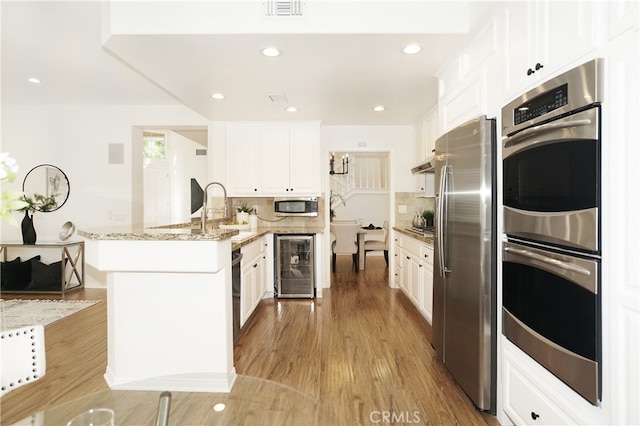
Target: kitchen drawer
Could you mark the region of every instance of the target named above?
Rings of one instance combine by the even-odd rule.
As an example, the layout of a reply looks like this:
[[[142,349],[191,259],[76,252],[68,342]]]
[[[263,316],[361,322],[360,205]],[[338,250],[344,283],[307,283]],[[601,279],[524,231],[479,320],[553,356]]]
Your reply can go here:
[[[262,237],[261,239],[257,240],[241,248],[241,252],[243,255],[243,262],[251,261],[260,255],[264,250],[264,245]]]
[[[426,267],[432,270],[433,270],[434,252],[432,247],[424,244],[420,247],[420,253],[421,263]]]
[[[420,256],[421,250],[422,242],[414,238],[409,237],[405,237],[402,242],[404,251],[412,254],[416,256],[416,257]]]
[[[514,354],[509,351],[505,351],[503,360],[504,394],[504,411],[516,425],[561,425],[576,424],[563,410],[548,398],[549,393],[539,388],[527,378],[526,368],[518,362]]]

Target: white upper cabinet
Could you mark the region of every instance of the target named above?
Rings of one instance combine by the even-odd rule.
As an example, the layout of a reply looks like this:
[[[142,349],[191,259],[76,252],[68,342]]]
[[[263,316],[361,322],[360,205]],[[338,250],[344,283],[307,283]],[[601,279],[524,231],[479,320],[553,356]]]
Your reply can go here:
[[[438,122],[437,126],[430,126],[438,129],[436,136],[430,140],[435,141],[439,135],[446,133],[457,126],[480,115],[485,114],[490,116],[496,113],[489,109],[489,93],[495,93],[491,82],[500,80],[499,31],[499,18],[494,15],[481,20],[482,25],[476,29],[465,48],[458,53],[439,75],[439,99],[437,117]]]
[[[608,25],[608,39],[611,40],[630,30],[637,28],[639,16],[640,16],[640,2],[631,0],[627,1],[610,2],[607,9]]]
[[[425,133],[426,154],[426,158],[428,158],[435,155],[435,143],[437,139],[440,135],[438,125],[438,112],[437,108],[433,108],[427,115],[425,121],[426,130]]]
[[[230,196],[258,196],[319,195],[320,191],[319,161],[320,141],[320,123],[227,123],[226,149],[227,187]]]
[[[290,193],[290,175],[289,171],[290,159],[290,133],[288,125],[276,124],[267,124],[262,127],[261,137],[262,139],[260,156],[263,166],[263,171],[260,182],[258,184],[260,193]]]
[[[521,2],[505,2],[504,12],[506,36],[504,38],[505,46],[504,93],[506,101],[511,99],[540,81],[547,79],[553,74],[580,58],[602,43],[603,39],[604,2],[582,1],[533,1]]]
[[[320,195],[320,126],[318,122],[314,124],[293,124],[290,128],[290,182],[289,187],[294,194]]]
[[[439,135],[438,132],[438,109],[437,106],[432,108],[422,116],[415,126],[416,163],[429,158],[435,154],[435,141]]]
[[[261,162],[255,153],[259,152],[260,142],[260,125],[252,123],[250,124],[228,123],[226,129],[226,170],[227,176],[225,185],[229,195],[255,195],[257,190],[256,185],[256,180],[260,173]]]

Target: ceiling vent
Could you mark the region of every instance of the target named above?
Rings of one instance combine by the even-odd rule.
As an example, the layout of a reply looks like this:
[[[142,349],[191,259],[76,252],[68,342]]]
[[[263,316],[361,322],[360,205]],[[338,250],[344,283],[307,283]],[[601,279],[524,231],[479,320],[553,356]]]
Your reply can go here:
[[[283,94],[270,94],[269,97],[272,102],[288,102],[286,96]]]
[[[302,16],[302,0],[269,0],[263,3],[265,9],[265,15],[269,17]]]

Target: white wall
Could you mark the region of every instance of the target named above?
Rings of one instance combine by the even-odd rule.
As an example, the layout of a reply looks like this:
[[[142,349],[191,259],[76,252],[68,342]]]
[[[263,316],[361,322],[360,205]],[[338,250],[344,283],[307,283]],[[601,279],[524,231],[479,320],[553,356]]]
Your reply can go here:
[[[335,208],[336,215],[335,220],[358,219],[362,219],[363,226],[369,225],[370,223],[376,226],[381,227],[384,221],[388,220],[389,214],[390,198],[389,194],[355,194],[346,201],[346,205],[340,205]]]
[[[10,106],[4,105],[2,109],[2,152],[9,152],[18,162],[20,170],[14,186],[19,188],[26,173],[33,167],[42,163],[49,163],[60,167],[67,175],[70,181],[70,195],[66,204],[57,211],[49,213],[36,213],[34,221],[39,241],[56,240],[61,225],[68,220],[74,222],[79,229],[86,229],[132,223],[132,127],[152,128],[191,125],[206,126],[210,123],[201,116],[183,106],[95,106],[91,105],[67,106],[50,105],[40,106]],[[108,144],[124,144],[124,164],[108,164]],[[6,225],[2,227],[2,241],[22,241],[19,228]],[[97,285],[88,277],[88,285]],[[137,167],[142,168],[141,162]]]

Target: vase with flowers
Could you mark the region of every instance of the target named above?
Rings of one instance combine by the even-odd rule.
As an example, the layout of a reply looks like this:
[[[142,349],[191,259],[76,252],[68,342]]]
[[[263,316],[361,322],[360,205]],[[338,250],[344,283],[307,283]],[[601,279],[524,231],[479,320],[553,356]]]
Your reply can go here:
[[[240,206],[236,207],[236,219],[237,223],[241,225],[244,224],[248,224],[249,222],[249,215],[254,211],[253,207],[249,207],[246,203],[242,203]]]
[[[17,162],[7,153],[0,153],[0,184],[2,187],[0,202],[0,215],[4,221],[12,224],[16,224],[16,220],[12,214],[12,212],[23,209],[27,204],[22,198],[23,196],[23,192],[19,190],[9,189],[5,190],[3,186],[7,183],[12,183],[15,179],[18,168]]]
[[[37,236],[33,222],[33,215],[35,211],[46,212],[54,210],[57,205],[56,197],[55,195],[47,196],[35,193],[32,195],[23,195],[23,200],[27,205],[20,210],[24,210],[25,214],[21,224],[21,227],[23,239],[23,244],[36,244]]]
[[[341,194],[336,194],[332,192],[334,191],[330,191],[330,221],[333,221],[335,216],[336,216],[336,213],[334,209],[334,203],[336,206],[341,204],[345,206],[346,206],[346,202]]]

